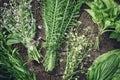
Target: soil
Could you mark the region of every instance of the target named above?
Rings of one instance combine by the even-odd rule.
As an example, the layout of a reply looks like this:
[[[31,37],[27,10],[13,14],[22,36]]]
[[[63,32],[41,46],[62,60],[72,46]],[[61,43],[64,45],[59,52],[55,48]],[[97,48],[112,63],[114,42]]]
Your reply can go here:
[[[45,72],[45,70],[41,62],[39,65],[38,63],[34,61],[26,64],[27,68],[32,72],[35,72],[36,74],[37,80],[61,80],[61,78],[63,74],[65,68],[66,60],[66,56],[64,51],[64,47],[66,46],[62,45],[61,50],[59,55],[60,61],[59,59],[58,66],[51,72]],[[91,62],[86,66],[89,67],[94,59],[100,55],[108,51],[115,49],[120,48],[120,43],[116,42],[115,40],[109,39],[109,35],[110,33],[106,32],[108,33],[104,33],[100,38],[99,50],[93,51],[89,54],[91,54],[90,60]],[[40,0],[33,0],[32,4],[32,8],[34,16],[35,20],[36,19],[37,26],[36,33],[37,31],[35,39],[36,40],[41,43],[38,48],[45,42],[45,33],[43,23],[41,12],[41,8],[40,6],[42,5],[41,2],[37,2]],[[92,31],[94,35],[97,35],[98,29],[96,24],[94,24],[91,18],[91,16],[83,9],[89,8],[85,5],[83,5],[80,12],[80,16],[78,20],[80,20],[82,23],[82,27],[85,28],[89,26],[93,29]],[[26,48],[21,45],[22,44],[17,44],[17,46],[20,50],[21,55],[22,55],[25,62],[27,61],[27,53]],[[82,74],[80,75],[81,79],[79,80],[86,80],[86,76]],[[42,48],[41,52],[44,56],[45,55],[46,49],[44,48]],[[38,28],[38,26],[41,26],[41,28]],[[0,5],[2,5],[1,2]]]

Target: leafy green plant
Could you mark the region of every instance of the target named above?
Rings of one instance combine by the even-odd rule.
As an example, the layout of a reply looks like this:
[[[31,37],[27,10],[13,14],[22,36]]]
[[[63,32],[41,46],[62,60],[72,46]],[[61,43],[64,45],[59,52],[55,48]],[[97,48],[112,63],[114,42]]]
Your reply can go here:
[[[120,61],[119,63],[119,68],[115,74],[114,75],[112,80],[119,80],[120,78]],[[119,57],[120,60],[120,54],[118,55]]]
[[[63,76],[63,80],[79,80],[80,78],[80,77],[76,75],[81,73],[84,74],[86,73],[86,71],[84,67],[83,67],[85,62],[83,62],[83,59],[87,58],[90,54],[88,53],[93,49],[93,45],[92,47],[93,43],[92,40],[88,40],[90,39],[85,36],[87,32],[82,34],[83,35],[79,35],[77,30],[79,29],[76,28],[72,28],[67,35],[67,57],[66,66]]]
[[[9,72],[6,68],[1,65],[0,66],[0,80],[14,80],[12,79],[13,77],[12,73]]]
[[[2,69],[0,73],[1,75],[2,73],[2,77],[0,74],[0,78],[2,79],[6,79],[7,77],[7,80],[8,80],[8,77],[10,80],[11,77],[15,79],[16,80],[36,80],[35,75],[31,74],[26,68],[23,61],[18,52],[17,49],[12,49],[11,46],[8,46],[7,43],[5,35],[2,35],[5,33],[2,33],[1,29],[0,32],[0,69]],[[7,72],[4,72],[5,71]]]
[[[105,32],[109,30],[106,29],[109,28],[113,27],[114,29],[114,24],[120,14],[119,10],[120,11],[119,7],[120,9],[120,7],[117,3],[116,4],[114,0],[109,0],[109,3],[108,0],[94,0],[94,2],[87,2],[88,6],[92,9],[86,9],[87,12],[92,16],[92,20],[96,23],[97,23],[100,31],[100,35],[101,35]]]
[[[9,45],[17,43],[22,43],[28,50],[28,56],[29,60],[35,60],[39,62],[39,58],[43,57],[42,56],[37,50],[36,46],[35,45],[35,40],[33,39],[35,34],[36,27],[35,20],[33,17],[33,15],[31,9],[31,5],[30,5],[32,0],[22,0],[18,2],[17,0],[11,0],[9,7],[9,9],[7,8],[2,9],[4,10],[2,14],[3,15],[2,19],[3,17],[3,22],[1,23],[3,23],[2,27],[5,28],[6,28],[9,33],[9,34],[7,38],[7,44]]]
[[[57,55],[57,51],[59,48],[62,42],[62,41],[64,34],[68,27],[72,26],[70,25],[75,25],[76,23],[75,19],[78,17],[80,7],[84,1],[85,0],[80,1],[82,0],[42,0],[43,4],[43,18],[45,27],[46,39],[46,46],[47,50],[44,64],[46,70],[48,71],[52,71],[56,65]]]
[[[120,59],[120,50],[116,49],[118,50],[113,50],[106,53],[100,56],[94,61],[92,65],[89,69],[88,74],[88,78],[87,76],[88,80],[112,80],[114,76],[114,75],[117,71],[118,69],[119,71]]]
[[[110,38],[115,39],[120,42],[120,20],[117,20],[114,25],[115,26],[115,30],[110,34]],[[119,16],[118,17],[119,19]]]
[[[98,35],[98,39],[99,41],[99,37],[104,33],[108,31],[113,31],[110,37],[113,38],[118,38],[120,27],[119,26],[120,20],[119,15],[120,17],[120,5],[118,4],[113,0],[108,0],[110,1],[106,0],[95,0],[92,2],[88,1],[87,3],[86,1],[87,5],[91,8],[90,9],[86,9],[86,10],[92,17],[93,22],[97,24],[98,24],[98,30],[99,30]]]
[[[117,71],[114,75],[112,80],[119,80],[120,78],[120,66],[119,64],[119,69]]]

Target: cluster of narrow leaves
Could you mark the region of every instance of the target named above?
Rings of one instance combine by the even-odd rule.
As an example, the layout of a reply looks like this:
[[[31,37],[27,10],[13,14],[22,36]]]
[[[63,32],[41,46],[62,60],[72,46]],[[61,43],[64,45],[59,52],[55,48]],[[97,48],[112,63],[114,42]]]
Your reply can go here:
[[[85,35],[86,34],[79,35],[77,30],[75,29],[77,28],[72,28],[68,34],[67,35],[67,57],[66,66],[63,77],[63,80],[79,80],[80,78],[80,77],[76,75],[82,73],[84,74],[86,70],[85,70],[84,66],[83,68],[85,62],[83,62],[83,59],[87,58],[89,56],[89,52],[91,51],[93,47],[93,43],[91,39],[90,41]]]
[[[74,25],[77,23],[75,23],[76,21],[75,20],[78,16],[80,7],[84,1],[85,0],[45,0],[41,1],[43,2],[43,18],[45,27],[46,39],[46,46],[47,50],[44,64],[46,70],[49,71],[53,70],[56,64],[57,58],[57,52],[56,52],[59,48],[62,42],[62,37],[63,39],[64,34],[68,27],[72,26],[70,25]]]
[[[0,80],[13,80],[13,76],[12,73],[7,70],[5,66],[4,68],[4,66],[0,65]]]
[[[6,37],[2,35],[4,34],[2,32],[0,29],[0,69],[2,69],[0,73],[0,79],[5,80],[3,79],[7,80],[11,80],[9,79],[14,80],[12,79],[19,80],[36,80],[35,76],[30,73],[26,68],[22,59],[16,49],[12,49],[11,46],[8,46],[6,41]]]
[[[120,26],[119,28],[120,24],[119,26],[120,22],[120,17],[119,19],[120,15],[120,5],[118,4],[113,0],[108,0],[110,1],[106,0],[95,0],[92,2],[87,2],[88,6],[92,9],[87,9],[86,11],[92,16],[92,20],[96,23],[98,24],[99,32],[100,30],[99,35],[102,35],[104,32],[109,31],[113,31],[110,36],[110,38],[114,38],[118,40],[116,41],[120,41],[119,35],[120,33]]]
[[[28,56],[29,60],[35,60],[39,62],[39,59],[41,56],[37,50],[36,45],[35,47],[35,42],[33,38],[34,38],[36,28],[35,19],[34,20],[33,15],[31,11],[31,5],[30,5],[32,0],[19,0],[21,1],[15,0],[11,0],[9,7],[10,8],[4,8],[3,11],[3,17],[2,15],[3,20],[2,25],[3,23],[2,27],[8,29],[6,30],[10,33],[9,34],[7,38],[7,44],[9,45],[17,43],[22,43],[28,50]]]
[[[120,64],[120,50],[113,50],[111,51],[110,51],[100,56],[94,61],[92,65],[89,69],[88,74],[88,78],[87,76],[88,80],[119,80],[118,75],[116,78],[115,75],[116,74],[118,70],[120,70],[119,66]]]

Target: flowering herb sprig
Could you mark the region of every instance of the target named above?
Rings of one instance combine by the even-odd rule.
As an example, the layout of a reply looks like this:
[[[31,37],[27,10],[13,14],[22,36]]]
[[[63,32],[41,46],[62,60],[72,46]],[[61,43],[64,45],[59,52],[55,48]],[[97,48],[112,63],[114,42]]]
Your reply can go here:
[[[66,55],[67,55],[66,66],[63,76],[63,79],[61,80],[78,80],[81,78],[76,74],[81,74],[79,73],[85,74],[85,72],[87,69],[86,67],[86,69],[83,67],[85,62],[83,62],[84,59],[89,57],[90,55],[89,53],[92,49],[93,51],[94,46],[93,45],[93,41],[86,37],[86,35],[88,35],[89,34],[85,34],[89,32],[84,33],[81,35],[80,36],[76,28],[72,28],[67,35],[67,47],[66,52],[67,50]]]
[[[11,0],[9,7],[9,9],[7,8],[4,9],[3,16],[3,23],[2,27],[8,29],[6,30],[10,33],[9,34],[7,38],[7,44],[9,45],[17,43],[22,43],[28,50],[28,57],[30,61],[33,60],[35,60],[39,62],[39,57],[40,59],[42,55],[38,53],[40,52],[37,51],[37,49],[35,45],[35,40],[33,39],[35,34],[36,27],[35,18],[34,20],[33,15],[31,9],[31,5],[30,5],[32,0],[20,0],[19,2],[16,0]]]

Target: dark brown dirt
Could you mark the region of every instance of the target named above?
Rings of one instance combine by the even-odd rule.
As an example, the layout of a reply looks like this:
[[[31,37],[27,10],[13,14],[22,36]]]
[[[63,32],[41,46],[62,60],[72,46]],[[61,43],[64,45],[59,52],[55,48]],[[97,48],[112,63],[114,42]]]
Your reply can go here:
[[[44,68],[42,64],[38,64],[38,63],[34,61],[26,64],[26,65],[31,72],[35,72],[36,74],[37,80],[61,80],[61,78],[65,68],[66,58],[66,56],[64,50],[61,50],[59,56],[60,59],[58,65],[54,70],[55,71],[49,72],[45,72]],[[90,60],[92,61],[97,57],[105,52],[118,48],[120,48],[119,43],[114,40],[109,39],[109,34],[111,33],[107,33],[103,34],[100,38],[100,49],[95,51],[92,51],[91,54]],[[38,27],[37,28],[36,32],[37,31],[35,39],[36,40],[41,43],[40,47],[45,41],[45,33],[43,23],[41,12],[41,6],[40,8],[41,3],[37,0],[33,0],[32,4],[32,8],[34,16],[36,20],[37,26],[42,26],[41,27],[43,28],[39,29]],[[92,31],[94,35],[97,35],[98,33],[98,29],[96,24],[94,24],[89,15],[86,11],[83,10],[87,8],[89,8],[85,5],[80,9],[82,9],[81,12],[79,20],[82,22],[82,27],[85,28],[89,26],[92,28]],[[17,46],[20,50],[21,56],[22,54],[24,61],[25,59],[25,63],[27,61],[27,57],[26,48],[25,48],[20,44],[17,45]],[[44,48],[42,48],[41,52],[44,56],[45,55],[46,49]],[[80,75],[81,79],[79,80],[86,80],[85,75]],[[86,66],[88,67],[92,64],[91,63]],[[64,49],[62,46],[61,49]],[[1,2],[0,5],[2,5]],[[39,45],[38,48],[40,48]]]

